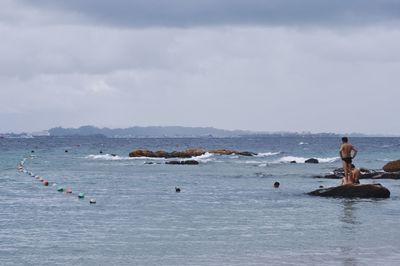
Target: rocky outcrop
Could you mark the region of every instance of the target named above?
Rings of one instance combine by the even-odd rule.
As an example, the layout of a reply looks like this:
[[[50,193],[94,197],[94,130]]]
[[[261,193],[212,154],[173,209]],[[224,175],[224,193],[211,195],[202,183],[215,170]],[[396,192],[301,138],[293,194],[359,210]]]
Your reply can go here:
[[[194,160],[185,160],[183,161],[169,161],[165,162],[165,164],[180,165],[198,165],[199,163],[198,161]]]
[[[383,166],[383,170],[386,172],[399,172],[400,170],[400,160],[395,160],[397,161],[392,161]]]
[[[309,163],[318,164],[319,163],[318,159],[312,158],[305,160],[305,163]]]
[[[360,168],[361,174],[362,175],[358,178],[361,179],[400,179],[400,172],[390,172],[392,173],[386,172],[366,169],[364,168]],[[333,173],[328,174],[324,175],[314,176],[314,178],[338,179],[341,179],[344,175],[344,173],[343,168],[338,168],[333,171]]]
[[[308,195],[326,197],[350,198],[390,198],[390,191],[386,188],[379,184],[366,184],[364,185],[345,185],[334,187],[318,189],[314,191],[307,193]]]
[[[241,151],[222,149],[210,149],[210,150],[199,148],[192,148],[181,151],[168,152],[160,150],[161,151],[153,151],[142,149],[135,150],[129,153],[129,157],[139,157],[162,158],[189,158],[202,155],[208,152],[211,153],[221,155],[232,155],[234,154],[244,156],[252,156],[256,155],[256,153],[245,151]]]

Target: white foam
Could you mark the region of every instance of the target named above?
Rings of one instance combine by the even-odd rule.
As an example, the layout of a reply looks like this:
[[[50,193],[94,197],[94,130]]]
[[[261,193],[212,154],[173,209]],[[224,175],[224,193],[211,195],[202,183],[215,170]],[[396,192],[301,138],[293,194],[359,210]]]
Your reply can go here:
[[[160,158],[144,157],[135,157],[121,156],[108,154],[94,155],[92,154],[85,157],[86,159],[101,160],[119,161],[122,160],[164,160],[164,158]]]
[[[210,158],[214,156],[214,154],[207,152],[203,154],[198,156],[194,156],[190,159],[200,160],[202,159],[206,159]]]
[[[214,154],[207,152],[203,154],[198,156],[194,156],[190,158],[182,159],[182,161],[193,160],[194,160],[205,163],[210,161],[214,161],[214,159],[212,158],[214,155]]]
[[[305,163],[306,159],[307,160],[311,158],[300,157],[292,156],[285,156],[275,161],[275,163],[289,163],[293,161],[296,161],[296,163]],[[330,157],[324,158],[312,157],[316,159],[321,163],[331,163],[336,161],[340,158],[338,157]]]
[[[308,145],[310,143],[305,142],[301,142],[297,145]]]
[[[260,162],[261,161],[249,160],[244,162],[246,164],[259,164]]]
[[[257,157],[268,157],[276,155],[281,154],[281,152],[266,152],[264,153],[259,153],[256,155],[254,156]]]
[[[84,158],[98,160],[121,160],[129,158],[130,157],[123,158],[125,157],[115,156],[114,156],[110,154],[104,154],[100,155],[89,155]]]

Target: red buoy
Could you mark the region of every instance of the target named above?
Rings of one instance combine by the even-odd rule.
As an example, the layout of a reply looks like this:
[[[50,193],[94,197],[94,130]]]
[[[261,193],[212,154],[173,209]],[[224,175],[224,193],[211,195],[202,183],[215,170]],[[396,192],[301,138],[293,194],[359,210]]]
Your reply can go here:
[[[71,188],[67,188],[66,191],[66,193],[72,193],[72,189]]]
[[[49,184],[50,183],[46,180],[43,181],[44,186],[48,186]]]

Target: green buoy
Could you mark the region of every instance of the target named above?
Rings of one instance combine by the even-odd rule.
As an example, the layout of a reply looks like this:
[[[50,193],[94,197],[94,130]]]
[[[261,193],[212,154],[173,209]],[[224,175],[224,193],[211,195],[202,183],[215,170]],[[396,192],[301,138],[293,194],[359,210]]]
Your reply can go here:
[[[64,188],[62,187],[58,187],[57,190],[59,192],[63,192],[64,190]]]
[[[81,193],[78,194],[78,198],[82,199],[83,197],[84,199],[85,194],[81,192]]]

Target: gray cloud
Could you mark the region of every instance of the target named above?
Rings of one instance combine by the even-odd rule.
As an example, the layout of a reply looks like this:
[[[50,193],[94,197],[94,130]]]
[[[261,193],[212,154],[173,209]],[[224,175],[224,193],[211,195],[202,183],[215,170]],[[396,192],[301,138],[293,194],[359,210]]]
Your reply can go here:
[[[141,27],[145,26],[176,26],[180,27],[197,26],[222,25],[282,25],[286,26],[307,25],[358,25],[398,21],[400,17],[400,2],[396,0],[356,0],[346,1],[324,0],[221,0],[118,0],[111,1],[107,0],[86,1],[78,0],[21,0],[35,7],[46,8],[78,14],[100,24]]]
[[[400,32],[397,27],[388,26],[389,21],[396,18],[396,2],[389,11],[389,1],[379,2],[380,10],[374,12],[375,2],[363,1],[367,6],[357,9],[361,1],[348,1],[346,8],[331,3],[331,11],[310,10],[311,1],[297,1],[286,7],[297,16],[276,15],[275,19],[253,13],[255,5],[261,11],[275,4],[277,15],[285,12],[282,2],[254,2],[246,7],[237,1],[231,5],[219,0],[212,9],[209,1],[185,1],[187,9],[177,8],[177,1],[164,1],[170,5],[153,11],[165,13],[161,19],[144,16],[159,4],[148,5],[149,1],[141,2],[142,7],[138,8],[138,2],[96,1],[28,1],[2,0],[0,11],[0,111],[0,131],[40,130],[56,126],[79,126],[87,124],[112,127],[126,127],[136,125],[212,126],[229,129],[350,132],[355,131],[370,133],[400,133],[400,127],[386,116],[394,113],[400,93],[396,86],[400,81],[398,73],[400,62]],[[351,22],[358,27],[318,27],[324,25]],[[353,14],[365,14],[360,21]],[[298,27],[294,25],[317,25],[312,27]],[[172,17],[167,22],[163,21],[167,15]],[[191,13],[193,20],[186,20]],[[339,20],[342,15],[348,19]],[[132,11],[133,2],[136,8]]]

